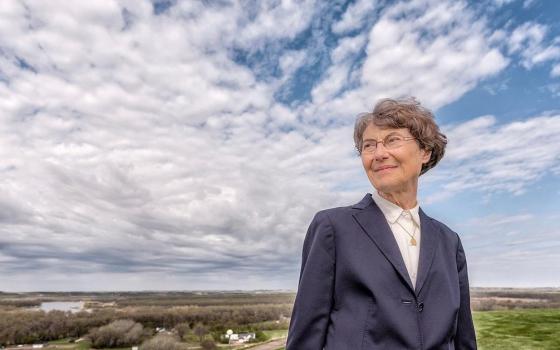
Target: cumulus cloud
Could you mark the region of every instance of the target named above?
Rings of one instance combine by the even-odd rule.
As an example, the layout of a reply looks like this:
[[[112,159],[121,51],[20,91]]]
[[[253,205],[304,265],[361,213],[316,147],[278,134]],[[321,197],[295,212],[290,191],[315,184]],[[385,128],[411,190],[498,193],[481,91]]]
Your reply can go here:
[[[346,37],[341,39],[337,47],[331,52],[330,57],[332,64],[326,71],[321,81],[312,90],[312,96],[313,102],[317,105],[324,104],[331,100],[336,99],[338,95],[352,83],[357,81],[357,77],[350,74],[355,63],[355,56],[362,51],[367,41],[366,35],[358,35],[353,37]]]
[[[62,271],[68,269],[68,273],[113,273],[120,276],[159,272],[173,274],[219,274],[232,282],[247,273],[255,274],[247,288],[266,286],[269,274],[276,273],[278,280],[295,279],[300,246],[308,222],[318,208],[360,199],[330,191],[338,179],[357,163],[350,141],[347,148],[340,148],[341,139],[350,140],[349,128],[324,129],[299,123],[293,111],[272,99],[277,82],[262,82],[249,67],[236,61],[231,51],[248,49],[239,44],[266,45],[266,41],[289,39],[305,28],[312,11],[288,1],[263,4],[252,17],[235,3],[224,8],[183,1],[156,16],[150,3],[105,2],[87,5],[11,2],[2,15],[3,28],[0,93],[8,98],[0,100],[3,166],[1,190],[2,252],[4,278],[1,287],[12,289],[23,271]],[[303,52],[295,50],[279,58],[284,75],[291,75],[303,62]],[[332,167],[332,161],[344,166],[341,170]],[[203,277],[193,287],[206,285]]]
[[[433,109],[452,102],[481,81],[505,68],[508,61],[489,38],[492,33],[463,3],[426,1],[396,4],[382,9],[367,1],[354,1],[338,19],[332,8],[316,1],[218,2],[182,1],[164,6],[145,1],[108,1],[84,3],[53,1],[7,1],[0,10],[0,150],[2,179],[0,183],[0,290],[36,289],[37,283],[47,289],[134,289],[261,288],[295,287],[302,240],[309,221],[317,209],[357,202],[370,187],[351,143],[354,113],[366,110],[377,97],[413,93]],[[448,167],[463,166],[466,176],[448,176],[449,167],[433,173],[433,181],[448,177],[446,191],[453,194],[472,185],[483,191],[520,192],[539,177],[526,176],[517,160],[530,141],[539,153],[527,163],[531,170],[558,166],[558,160],[545,153],[531,133],[555,143],[558,117],[552,114],[502,126],[490,116],[446,128],[457,144],[450,144]],[[466,147],[482,134],[492,140],[478,155],[486,160],[488,177],[477,176],[478,159]],[[542,135],[535,125],[547,125]],[[278,97],[293,96],[290,104]],[[326,34],[331,27],[334,37]]]
[[[370,0],[357,0],[356,2],[349,4],[346,10],[338,21],[332,24],[332,31],[337,34],[342,34],[359,29],[368,21],[372,22],[375,18],[374,11],[378,5],[376,1]]]
[[[507,66],[507,60],[498,49],[489,46],[486,37],[490,34],[483,21],[475,19],[475,15],[462,2],[444,3],[419,2],[408,4],[402,3],[388,10],[372,28],[367,50],[368,58],[363,67],[362,80],[371,92],[378,94],[399,95],[407,95],[414,94],[433,109],[455,100],[469,90],[480,80],[495,74]]]
[[[455,194],[473,190],[483,193],[510,193],[514,195],[522,194],[533,184],[546,175],[556,174],[560,161],[560,126],[560,115],[554,114],[544,115],[500,125],[493,116],[482,116],[458,125],[447,125],[443,129],[449,140],[446,155],[442,162],[426,179],[427,183],[439,184],[438,191],[428,201],[439,201]]]
[[[508,60],[500,51],[498,47],[494,47],[490,39],[493,32],[488,29],[484,19],[478,19],[477,14],[470,10],[464,2],[415,1],[394,4],[382,11],[379,18],[370,28],[366,45],[353,53],[352,59],[346,58],[347,63],[331,67],[325,74],[321,84],[317,86],[313,92],[311,103],[301,107],[302,114],[310,118],[326,121],[335,118],[352,118],[357,114],[371,108],[371,103],[380,97],[414,95],[430,107],[435,109],[456,100],[482,80],[498,73],[507,66]],[[348,52],[349,40],[358,41],[359,38],[342,38],[333,52],[335,60],[337,50]],[[346,89],[340,90],[346,83]]]
[[[529,69],[536,65],[548,61],[560,59],[560,46],[553,42],[549,44],[546,39],[549,28],[545,25],[533,22],[527,22],[514,29],[509,38],[508,45],[510,53],[519,53],[522,59],[521,63],[524,68]]]
[[[250,11],[243,11],[241,29],[236,35],[236,44],[250,49],[256,43],[263,43],[272,39],[293,38],[302,31],[307,28],[315,12],[315,0],[310,0],[300,1],[286,0],[278,1],[269,0],[265,1],[249,1],[244,9]]]

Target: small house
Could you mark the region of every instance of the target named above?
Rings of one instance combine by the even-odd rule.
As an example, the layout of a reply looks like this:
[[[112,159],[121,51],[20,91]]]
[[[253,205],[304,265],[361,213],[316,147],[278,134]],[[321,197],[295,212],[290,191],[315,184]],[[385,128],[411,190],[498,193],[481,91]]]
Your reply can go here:
[[[251,340],[256,339],[256,334],[254,333],[237,333],[229,332],[232,330],[228,330],[224,337],[229,340],[229,344],[240,344],[248,342]]]

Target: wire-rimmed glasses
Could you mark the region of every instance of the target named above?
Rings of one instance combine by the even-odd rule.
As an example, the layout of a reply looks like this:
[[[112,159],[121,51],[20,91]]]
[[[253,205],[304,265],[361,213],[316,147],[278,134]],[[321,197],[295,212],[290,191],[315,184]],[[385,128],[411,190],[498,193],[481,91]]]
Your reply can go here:
[[[379,140],[369,139],[365,140],[362,145],[362,153],[370,154],[375,152],[377,148],[378,143],[382,143],[386,149],[395,149],[402,146],[406,141],[415,140],[415,137],[406,137],[399,135],[387,135],[383,140],[377,141]]]

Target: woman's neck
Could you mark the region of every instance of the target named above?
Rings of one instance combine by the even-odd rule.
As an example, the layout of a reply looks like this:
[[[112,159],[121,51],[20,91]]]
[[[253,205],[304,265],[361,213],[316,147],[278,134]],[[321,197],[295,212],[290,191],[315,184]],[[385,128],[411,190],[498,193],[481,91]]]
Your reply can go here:
[[[377,191],[380,196],[404,209],[410,209],[414,208],[417,204],[416,191],[398,192],[394,192],[388,193],[380,191]]]

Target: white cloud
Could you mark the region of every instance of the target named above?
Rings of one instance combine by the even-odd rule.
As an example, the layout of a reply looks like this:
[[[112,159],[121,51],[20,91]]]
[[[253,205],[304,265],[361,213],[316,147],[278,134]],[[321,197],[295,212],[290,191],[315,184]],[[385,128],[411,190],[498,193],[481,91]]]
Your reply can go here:
[[[342,196],[328,192],[334,172],[323,163],[328,151],[330,156],[349,152],[324,146],[320,129],[300,125],[294,112],[273,101],[274,83],[259,82],[251,70],[231,59],[231,51],[238,42],[260,45],[268,40],[293,37],[313,14],[307,7],[288,1],[276,5],[266,3],[253,19],[245,17],[241,6],[214,7],[192,2],[181,2],[161,16],[153,16],[150,2],[129,4],[127,21],[122,18],[124,8],[112,2],[84,6],[66,3],[10,3],[0,22],[3,26],[1,70],[8,82],[0,84],[0,112],[2,119],[0,130],[3,180],[0,184],[0,200],[7,216],[2,218],[2,255],[10,264],[3,265],[3,276],[13,276],[0,282],[0,289],[16,289],[27,282],[14,277],[18,271],[49,271],[56,275],[71,263],[80,274],[105,273],[107,282],[116,280],[120,274],[152,276],[156,272],[179,276],[185,273],[229,274],[228,270],[249,271],[252,266],[262,266],[249,288],[262,286],[273,271],[283,283],[297,279],[296,261],[305,229],[316,208],[336,202]],[[301,64],[303,54],[295,52],[281,61],[287,76]],[[294,154],[309,162],[303,166],[294,160]],[[294,204],[293,192],[307,200]],[[58,287],[77,288],[70,280]],[[24,70],[19,60],[25,60],[29,68]],[[280,131],[279,127],[293,128],[293,132]],[[95,288],[111,288],[109,283]],[[28,278],[40,278],[34,272]]]
[[[551,71],[551,76],[554,77],[559,77],[560,75],[560,63],[554,65]]]
[[[352,145],[352,124],[355,114],[369,109],[377,97],[413,93],[433,109],[452,102],[484,79],[500,71],[508,62],[489,39],[493,33],[462,3],[418,2],[397,4],[381,11],[378,23],[358,34],[346,35],[367,22],[377,9],[365,1],[358,1],[331,27],[343,36],[326,38],[320,27],[327,6],[309,1],[234,2],[225,4],[181,1],[157,17],[149,1],[98,2],[90,3],[9,1],[0,8],[0,145],[0,248],[0,289],[25,289],[42,284],[46,288],[91,289],[88,278],[99,280],[95,288],[141,289],[162,283],[162,288],[222,288],[226,280],[235,288],[295,288],[302,239],[312,215],[320,208],[357,202],[370,187]],[[491,116],[448,128],[452,137],[447,161],[426,179],[446,178],[446,193],[454,194],[475,184],[480,191],[522,192],[541,169],[560,169],[557,161],[538,143],[537,136],[556,144],[558,115],[547,115],[500,127]],[[311,100],[295,107],[278,102],[274,94],[304,68],[317,73],[300,79],[313,79]],[[282,46],[306,30],[312,31],[310,43]],[[279,71],[264,80],[255,67],[263,62]],[[482,151],[473,149],[480,135],[487,135],[491,142]],[[488,176],[478,177],[476,155],[484,162]],[[535,153],[521,164],[516,157],[527,157],[528,142]],[[466,173],[448,175],[455,165]],[[246,54],[251,63],[235,55]]]
[[[556,83],[552,83],[544,85],[539,89],[542,91],[546,91],[553,95],[552,96],[556,97],[560,97],[560,84]]]
[[[524,0],[523,4],[523,8],[527,9],[528,8],[532,7],[536,2],[536,0]]]
[[[367,39],[365,35],[359,35],[354,37],[346,37],[341,39],[337,47],[331,53],[331,59],[332,63],[325,73],[323,79],[312,89],[312,99],[317,104],[322,104],[335,98],[337,94],[341,92],[356,77],[352,77],[351,72],[355,57],[363,49]]]
[[[509,86],[509,79],[506,79],[506,80],[484,85],[483,87],[488,93],[492,95],[496,95],[500,92],[502,92],[508,90]]]
[[[363,67],[362,80],[367,89],[377,95],[381,94],[390,96],[414,94],[433,109],[455,100],[469,90],[480,80],[497,73],[506,66],[507,61],[498,50],[489,46],[486,37],[488,33],[482,21],[476,20],[474,14],[469,11],[464,3],[438,3],[434,6],[430,2],[413,5],[401,4],[390,10],[375,24],[370,33],[369,45],[367,51],[368,57]],[[403,12],[412,15],[401,20]],[[415,15],[420,9],[425,10]]]
[[[315,12],[314,9],[316,4],[314,0],[295,1],[293,0],[284,0],[278,1],[268,0],[266,1],[257,1],[257,14],[254,19],[247,16],[242,16],[242,21],[247,21],[247,24],[242,26],[240,32],[236,36],[236,44],[250,49],[255,45],[259,46],[266,40],[286,38],[293,38],[303,30],[307,28]],[[246,12],[251,13],[251,11]]]
[[[479,81],[499,73],[509,62],[490,40],[492,33],[486,26],[484,19],[478,19],[475,13],[470,10],[464,2],[415,1],[398,3],[383,10],[378,20],[372,27],[369,33],[366,49],[366,56],[363,62],[359,61],[361,51],[346,59],[347,64],[339,64],[326,71],[321,83],[314,89],[312,102],[301,107],[301,113],[310,119],[318,119],[325,123],[330,119],[343,118],[353,119],[355,115],[371,108],[371,103],[381,97],[411,95],[418,97],[425,104],[434,109],[453,102],[475,86]],[[342,39],[332,52],[343,51],[348,42]],[[341,93],[341,86],[351,86]]]
[[[500,125],[493,116],[482,116],[458,125],[444,126],[444,131],[449,141],[445,156],[440,165],[425,176],[426,185],[438,184],[437,189],[428,199],[429,202],[440,201],[456,194],[471,191],[478,191],[482,193],[510,193],[516,196],[525,193],[530,186],[545,176],[552,173],[560,164],[560,115],[551,114]]]
[[[279,64],[282,71],[285,76],[290,76],[298,69],[304,64],[306,57],[306,52],[302,50],[295,51],[293,50],[285,53],[280,57]]]
[[[350,4],[342,16],[340,20],[332,25],[332,31],[337,34],[344,34],[344,33],[359,29],[363,26],[365,21],[374,19],[374,11],[377,6],[377,2],[372,0],[358,0],[355,2]]]
[[[558,252],[560,244],[557,238],[560,231],[560,227],[557,215],[546,215],[547,205],[542,205],[537,212],[532,213],[527,211],[510,214],[492,214],[461,222],[457,226],[457,230],[461,235],[462,241],[466,251],[469,264],[469,277],[471,286],[505,286],[518,287],[557,286],[557,282],[554,278],[554,269],[560,259]]]
[[[493,0],[494,4],[499,7],[509,4],[515,1],[516,0]]]
[[[529,69],[536,65],[547,61],[559,59],[560,57],[560,47],[554,44],[555,43],[549,45],[544,42],[549,29],[547,26],[537,23],[531,22],[527,22],[516,28],[512,33],[508,41],[509,53],[519,53],[522,58],[521,64],[522,64],[524,68]]]
[[[511,35],[508,43],[510,51],[514,51],[513,52],[522,50],[525,46],[534,47],[538,46],[543,40],[546,34],[547,30],[546,26],[538,23],[526,22],[521,25],[514,30]]]
[[[338,46],[332,51],[331,56],[332,62],[334,65],[339,64],[348,59],[352,59],[361,52],[367,42],[367,37],[364,35],[358,35],[353,37],[345,37],[340,40]]]
[[[469,220],[465,225],[470,227],[479,228],[486,227],[484,228],[493,227],[497,227],[497,229],[503,229],[503,225],[510,224],[516,225],[520,223],[530,221],[536,219],[536,215],[526,213],[519,214],[508,216],[494,214],[484,217]]]

